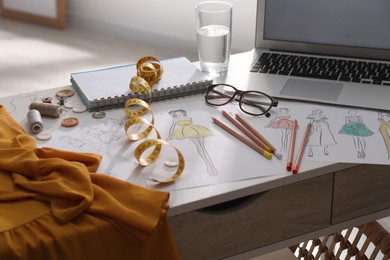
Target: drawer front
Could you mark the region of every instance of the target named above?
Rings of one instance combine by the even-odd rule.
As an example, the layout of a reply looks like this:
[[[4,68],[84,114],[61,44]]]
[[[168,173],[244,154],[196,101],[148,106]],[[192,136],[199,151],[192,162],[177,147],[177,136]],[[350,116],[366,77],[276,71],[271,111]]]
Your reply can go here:
[[[237,254],[308,232],[325,227],[330,224],[332,193],[333,174],[323,176],[302,182],[281,187],[248,197],[237,205],[233,202],[215,206],[210,209],[205,209],[170,217],[170,223],[178,248],[183,259],[219,259]],[[226,204],[232,204],[226,208]]]
[[[336,224],[341,222],[371,213],[381,210],[386,209],[390,207],[390,166],[386,165],[362,165],[335,173],[334,196],[332,223]]]

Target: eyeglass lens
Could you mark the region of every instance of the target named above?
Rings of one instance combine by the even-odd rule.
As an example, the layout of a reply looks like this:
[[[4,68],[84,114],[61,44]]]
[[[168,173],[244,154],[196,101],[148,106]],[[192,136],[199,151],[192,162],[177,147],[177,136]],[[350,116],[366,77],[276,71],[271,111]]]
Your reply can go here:
[[[258,92],[250,91],[249,91],[242,94],[242,99],[240,105],[242,110],[248,113],[255,114],[263,114],[268,111],[271,107],[272,105],[272,101],[269,97],[262,94]]]
[[[232,86],[226,85],[215,85],[211,87],[206,95],[206,100],[207,100],[209,104],[218,106],[226,104],[231,101],[231,100],[236,93],[236,88],[235,90]]]

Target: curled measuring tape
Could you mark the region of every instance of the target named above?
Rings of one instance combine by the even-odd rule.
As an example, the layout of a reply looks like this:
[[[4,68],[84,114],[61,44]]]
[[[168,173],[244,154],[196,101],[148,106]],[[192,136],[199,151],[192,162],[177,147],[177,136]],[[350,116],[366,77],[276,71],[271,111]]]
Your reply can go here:
[[[154,181],[161,183],[169,183],[175,181],[183,172],[185,164],[184,157],[178,149],[162,139],[160,134],[154,126],[154,116],[151,108],[152,92],[151,88],[161,79],[163,73],[163,69],[160,62],[156,58],[149,56],[139,59],[136,66],[137,70],[137,76],[132,77],[128,87],[134,92],[137,93],[147,92],[149,94],[149,98],[148,102],[137,98],[133,98],[126,101],[124,107],[125,113],[129,118],[124,124],[126,135],[130,141],[137,141],[146,138],[154,130],[156,134],[157,138],[142,141],[135,149],[134,154],[141,166],[147,166],[156,161],[160,154],[163,145],[169,146],[175,150],[178,158],[178,165],[176,171],[171,177],[164,179],[150,178]],[[146,129],[139,131],[141,132],[132,133],[132,127],[136,125],[147,125]],[[154,146],[153,150],[149,155],[142,157],[145,151]],[[151,114],[151,121],[141,117],[149,113]]]
[[[136,65],[137,71],[137,76],[138,76],[144,79],[148,82],[150,87],[152,88],[156,82],[157,82],[161,79],[163,72],[163,68],[159,60],[151,56],[146,56],[140,59],[139,59]]]

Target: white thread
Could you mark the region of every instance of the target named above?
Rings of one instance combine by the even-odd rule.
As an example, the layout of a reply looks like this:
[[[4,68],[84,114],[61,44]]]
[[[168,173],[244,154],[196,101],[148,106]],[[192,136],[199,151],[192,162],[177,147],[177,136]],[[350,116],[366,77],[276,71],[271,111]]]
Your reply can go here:
[[[31,131],[36,134],[36,133],[40,133],[42,131],[43,125],[41,115],[39,111],[35,109],[31,109],[27,114],[27,117]]]
[[[41,115],[53,117],[59,117],[63,111],[62,107],[60,105],[54,104],[45,103],[37,102],[32,102],[29,107],[30,111],[32,109],[34,109],[39,111]]]

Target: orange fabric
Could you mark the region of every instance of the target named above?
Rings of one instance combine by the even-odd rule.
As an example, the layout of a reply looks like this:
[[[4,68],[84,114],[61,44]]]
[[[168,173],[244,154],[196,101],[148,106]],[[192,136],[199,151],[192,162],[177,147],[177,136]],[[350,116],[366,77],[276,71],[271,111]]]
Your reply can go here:
[[[144,188],[116,179],[107,175],[95,173],[101,160],[100,155],[65,151],[49,148],[37,148],[34,139],[26,133],[0,104],[0,259],[51,259],[179,259],[166,216],[169,193]]]

